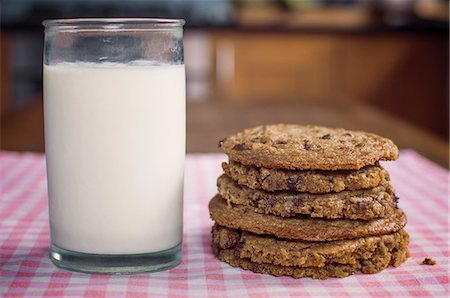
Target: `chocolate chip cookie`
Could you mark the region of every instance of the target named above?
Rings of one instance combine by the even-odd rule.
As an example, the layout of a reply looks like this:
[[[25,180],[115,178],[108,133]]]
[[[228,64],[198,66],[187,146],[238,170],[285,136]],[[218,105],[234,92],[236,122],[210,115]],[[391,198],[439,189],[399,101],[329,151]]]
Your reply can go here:
[[[368,165],[373,165],[380,160],[395,160],[398,156],[398,149],[392,141],[371,133],[335,128],[331,128],[316,126],[305,126],[282,124],[260,126],[242,131],[221,141],[219,145],[231,160],[247,165],[251,165],[273,169],[308,170],[357,170]]]
[[[398,208],[393,212],[382,218],[369,220],[370,221],[343,219],[319,219],[308,217],[293,217],[289,218],[266,214],[262,214],[254,212],[253,207],[241,205],[227,205],[227,201],[217,194],[209,203],[209,210],[211,218],[219,225],[231,228],[244,230],[258,234],[272,235],[279,238],[312,241],[326,241],[350,239],[369,236],[387,234],[395,232],[403,228],[406,223],[406,215]]]
[[[279,266],[310,267],[324,267],[331,264],[338,264],[355,266],[365,273],[374,273],[385,268],[395,259],[393,264],[397,265],[407,257],[407,248],[409,241],[409,235],[403,230],[385,235],[364,237],[351,240],[347,240],[324,242],[296,241],[279,239],[255,234],[244,231],[227,228],[215,224],[212,229],[213,246],[216,251],[232,249],[236,258],[246,259],[254,263],[263,264],[271,264]]]
[[[385,185],[381,185],[370,189],[347,191],[343,191],[338,193],[318,194],[300,193],[283,191],[273,192],[269,192],[261,190],[255,190],[238,184],[226,175],[223,175],[218,178],[217,183],[219,194],[230,203],[237,205],[242,205],[252,207],[253,211],[260,213],[278,215],[284,217],[292,217],[298,215],[308,215],[312,217],[336,219],[337,218],[359,219],[368,220],[383,217],[392,212],[397,208],[397,199],[394,195],[393,189],[389,184]]]
[[[407,220],[402,210],[397,207],[398,200],[391,185],[388,173],[378,161],[398,159],[398,149],[392,141],[371,133],[327,127],[278,124],[260,126],[245,130],[220,141],[219,146],[228,155],[229,163],[222,163],[224,174],[217,179],[218,193],[209,203],[210,216],[215,223],[212,230],[212,250],[218,259],[236,267],[277,276],[286,275],[296,278],[307,277],[317,278],[344,277],[359,271],[366,273],[377,273],[390,265],[398,266],[408,258],[409,235],[403,230]]]
[[[247,166],[231,160],[227,163],[222,163],[222,167],[225,173],[240,184],[253,189],[262,189],[270,192],[282,190],[288,190],[301,192],[318,193],[340,192],[346,190],[352,190],[370,188],[383,184],[387,184],[390,181],[388,172],[378,164],[371,166],[367,166],[359,170],[347,171],[328,171],[312,170],[300,171],[277,169],[269,169],[263,167]]]
[[[316,279],[323,279],[331,277],[335,277],[342,278],[360,271],[364,273],[376,273],[386,268],[390,265],[397,267],[409,257],[408,248],[400,243],[392,243],[388,246],[381,246],[372,253],[369,258],[356,259],[354,263],[346,264],[342,264],[338,262],[331,262],[326,264],[322,267],[310,267],[288,266],[275,265],[270,263],[260,263],[254,262],[249,258],[239,258],[240,253],[238,248],[234,247],[226,249],[221,248],[218,244],[212,242],[212,250],[218,259],[235,267],[239,267],[246,270],[250,270],[259,273],[270,274],[276,276],[290,276],[294,278],[301,278],[308,277]]]

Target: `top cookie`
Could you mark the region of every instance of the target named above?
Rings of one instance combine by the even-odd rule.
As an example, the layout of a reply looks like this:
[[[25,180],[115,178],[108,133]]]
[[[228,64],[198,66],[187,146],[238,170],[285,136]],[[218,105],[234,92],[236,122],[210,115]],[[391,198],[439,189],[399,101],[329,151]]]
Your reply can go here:
[[[225,152],[231,160],[239,162],[245,165],[251,165],[273,169],[308,170],[357,170],[365,166],[374,164],[379,160],[395,160],[398,156],[398,147],[390,140],[371,133],[335,128],[331,128],[316,126],[304,126],[283,124],[260,126],[242,131],[221,141],[219,145]]]

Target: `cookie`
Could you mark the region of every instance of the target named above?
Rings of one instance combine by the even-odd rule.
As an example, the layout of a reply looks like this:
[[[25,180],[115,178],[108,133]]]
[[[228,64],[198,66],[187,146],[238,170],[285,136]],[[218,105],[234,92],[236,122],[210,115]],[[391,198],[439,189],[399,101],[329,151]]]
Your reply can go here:
[[[375,235],[381,235],[395,232],[403,228],[406,223],[406,216],[400,209],[396,209],[384,218],[374,219],[368,221],[344,219],[319,219],[307,217],[300,217],[284,218],[279,216],[257,213],[253,211],[253,207],[238,205],[228,206],[226,200],[217,194],[209,203],[209,210],[211,218],[219,225],[231,228],[244,230],[258,234],[263,234],[272,235],[279,238],[312,241],[325,241],[351,239],[356,238]]]
[[[315,279],[324,279],[332,277],[336,277],[341,278],[346,277],[360,271],[364,273],[376,273],[386,268],[390,265],[397,267],[409,257],[409,253],[407,248],[398,248],[394,247],[391,251],[378,250],[374,252],[370,259],[359,259],[353,264],[329,263],[322,267],[309,267],[283,266],[265,263],[256,263],[247,258],[240,258],[236,252],[236,249],[222,249],[215,244],[212,244],[212,250],[218,259],[235,267],[239,267],[245,270],[250,270],[257,273],[270,274],[276,276],[290,276],[294,278],[302,278],[309,277]]]
[[[305,126],[282,124],[260,126],[242,131],[221,141],[219,145],[231,160],[239,162],[245,165],[251,165],[273,169],[308,170],[357,170],[368,165],[373,165],[380,160],[395,160],[398,156],[398,149],[391,140],[370,133],[336,128],[329,128],[317,126]]]
[[[292,217],[298,215],[307,215],[317,218],[328,218],[332,219],[341,218],[370,220],[370,219],[383,217],[392,212],[397,208],[397,199],[394,195],[393,188],[389,185],[381,185],[370,189],[347,191],[343,191],[338,193],[318,194],[300,193],[283,191],[273,192],[269,192],[262,190],[255,190],[238,184],[226,175],[223,175],[218,178],[217,183],[219,194],[230,203],[237,205],[243,205],[251,207],[253,211],[260,213],[278,215],[284,217]]]
[[[265,263],[284,266],[307,267],[322,267],[333,263],[353,265],[360,263],[367,264],[372,260],[381,264],[378,267],[388,266],[393,254],[399,250],[406,250],[409,242],[409,235],[403,230],[390,234],[378,236],[372,236],[347,240],[324,242],[298,241],[284,240],[255,234],[244,231],[227,228],[215,224],[212,229],[212,243],[220,249],[233,249],[236,256],[244,259],[248,259],[252,262],[263,264]],[[368,266],[362,271],[366,273],[373,273],[375,272],[373,267]]]
[[[253,166],[246,166],[230,160],[228,163],[222,163],[222,167],[225,173],[239,183],[253,189],[262,189],[270,192],[282,190],[288,190],[301,192],[318,193],[340,192],[346,190],[352,190],[369,188],[388,183],[390,179],[387,171],[377,164],[372,166],[367,166],[359,170],[347,171],[328,171],[312,170],[300,171],[277,169],[271,169]]]

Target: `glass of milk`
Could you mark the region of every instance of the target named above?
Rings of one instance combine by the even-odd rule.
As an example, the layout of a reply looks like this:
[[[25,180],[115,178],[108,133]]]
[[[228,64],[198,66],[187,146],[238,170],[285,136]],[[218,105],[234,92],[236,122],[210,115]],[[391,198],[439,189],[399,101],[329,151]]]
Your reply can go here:
[[[81,272],[124,274],[164,270],[176,266],[181,260],[183,192],[183,178],[185,151],[185,70],[183,56],[183,20],[157,19],[66,19],[44,21],[45,31],[44,63],[43,67],[44,89],[45,138],[51,238],[50,258],[58,267]]]

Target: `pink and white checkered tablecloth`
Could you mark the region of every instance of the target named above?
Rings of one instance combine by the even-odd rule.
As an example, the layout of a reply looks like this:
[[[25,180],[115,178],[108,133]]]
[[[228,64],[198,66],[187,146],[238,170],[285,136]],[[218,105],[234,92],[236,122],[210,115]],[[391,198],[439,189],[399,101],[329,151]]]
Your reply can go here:
[[[45,164],[43,155],[0,152],[0,176],[1,186],[0,209],[0,297],[48,296],[93,297],[156,297],[163,296],[186,297],[231,297],[244,296],[263,297],[272,296],[276,297],[305,296],[309,297],[328,296],[339,297],[356,296],[360,297],[439,296],[448,297],[449,292],[448,195],[449,172],[411,151],[402,151],[399,161],[384,164],[391,174],[392,182],[400,198],[400,205],[408,216],[409,222],[406,229],[411,235],[411,258],[398,268],[390,268],[378,274],[372,275],[358,274],[347,278],[323,280],[280,278],[258,274],[231,267],[216,260],[210,252],[210,228],[212,224],[208,214],[207,201],[216,193],[215,180],[221,171],[220,162],[226,158],[222,155],[188,155],[186,164],[183,261],[181,265],[171,270],[159,273],[124,276],[91,275],[64,271],[53,266],[47,256],[49,241]],[[420,265],[424,257],[431,257],[438,262],[435,266]]]

